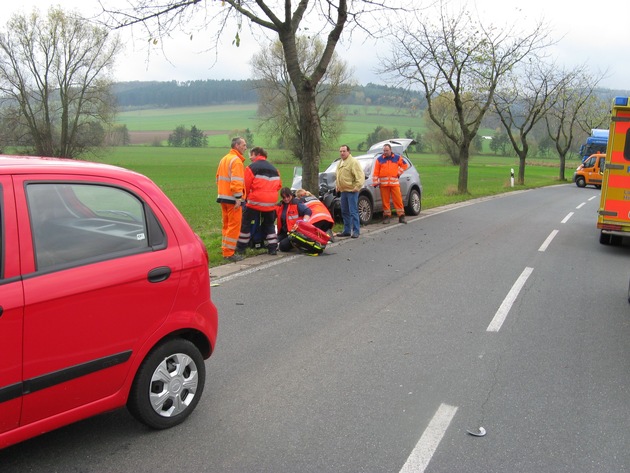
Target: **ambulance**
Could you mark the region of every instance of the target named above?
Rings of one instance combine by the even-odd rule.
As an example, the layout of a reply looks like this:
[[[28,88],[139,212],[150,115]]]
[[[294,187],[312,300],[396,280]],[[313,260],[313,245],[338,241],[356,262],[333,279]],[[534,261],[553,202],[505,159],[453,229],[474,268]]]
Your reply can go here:
[[[613,102],[609,140],[606,155],[606,159],[601,191],[601,195],[597,223],[597,228],[601,230],[600,243],[606,245],[620,245],[624,237],[630,237],[630,97],[616,97]]]

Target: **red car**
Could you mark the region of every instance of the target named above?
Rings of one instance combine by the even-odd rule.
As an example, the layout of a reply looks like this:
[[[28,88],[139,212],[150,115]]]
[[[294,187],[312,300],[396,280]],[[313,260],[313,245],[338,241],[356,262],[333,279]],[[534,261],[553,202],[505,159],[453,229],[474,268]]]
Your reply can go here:
[[[217,332],[217,310],[211,300],[207,249],[173,204],[156,185],[145,176],[115,166],[59,159],[0,156],[0,355],[0,449],[75,421],[126,405],[135,417],[152,428],[164,429],[182,422],[194,409],[202,395],[205,379],[205,360],[213,353]]]

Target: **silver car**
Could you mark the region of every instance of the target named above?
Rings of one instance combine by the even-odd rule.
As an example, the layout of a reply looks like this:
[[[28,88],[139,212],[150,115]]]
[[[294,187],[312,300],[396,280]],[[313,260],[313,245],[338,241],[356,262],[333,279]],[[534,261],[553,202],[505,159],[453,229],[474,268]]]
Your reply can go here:
[[[411,139],[397,138],[383,141],[372,145],[366,154],[354,157],[360,164],[364,171],[366,179],[358,197],[359,217],[362,225],[366,225],[371,222],[374,214],[379,213],[383,210],[380,190],[372,186],[372,172],[376,158],[382,154],[383,144],[390,144],[394,153],[402,156],[408,167],[399,178],[400,186],[406,215],[418,215],[421,210],[421,204],[422,186],[420,177],[417,170],[406,154],[406,149],[416,142]],[[340,204],[339,197],[335,192],[336,170],[340,159],[336,159],[324,172],[319,173],[320,198],[327,206],[334,217],[338,220],[340,219]],[[293,190],[301,188],[301,168],[294,168]]]

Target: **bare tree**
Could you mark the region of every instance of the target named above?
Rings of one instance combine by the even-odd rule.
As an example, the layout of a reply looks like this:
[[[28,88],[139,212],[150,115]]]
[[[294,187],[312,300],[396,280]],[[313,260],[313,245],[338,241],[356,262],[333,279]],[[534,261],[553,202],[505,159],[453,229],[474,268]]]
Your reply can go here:
[[[44,156],[75,157],[95,146],[101,146],[105,137],[105,130],[113,120],[114,100],[110,90],[109,74],[114,64],[114,57],[121,47],[118,38],[110,34],[107,29],[94,26],[77,16],[65,12],[57,7],[52,7],[44,17],[36,9],[29,15],[16,15],[12,17],[0,39],[0,112],[4,126],[8,126],[12,132],[12,141],[33,148],[34,154]]]
[[[521,68],[516,68],[513,74],[510,74],[497,90],[493,98],[494,110],[498,116],[506,132],[510,142],[519,159],[519,167],[517,179],[518,184],[523,185],[525,181],[525,167],[530,145],[528,141],[529,134],[555,104],[557,97],[556,92],[566,79],[565,77],[558,77],[556,65],[536,60],[527,63]]]
[[[604,128],[608,128],[610,122],[611,108],[611,103],[614,98],[611,94],[604,98],[596,93],[595,88],[590,98],[588,99],[578,120],[579,125],[582,130],[587,136],[591,134],[591,129]],[[598,83],[600,81],[596,79]]]
[[[452,93],[446,92],[432,98],[432,110],[433,116],[437,118],[437,122],[432,120],[428,109],[425,110],[424,119],[427,130],[426,137],[435,152],[446,155],[453,165],[458,166],[461,158],[459,146],[457,144],[461,139],[461,127],[459,126],[458,115],[455,105],[454,97]],[[463,98],[462,103],[464,108],[463,113],[465,117],[473,116],[479,113],[477,101],[472,96]],[[454,140],[444,133],[442,127],[446,127],[458,139]]]
[[[576,139],[583,131],[580,125],[580,121],[588,109],[595,88],[601,79],[594,78],[587,70],[586,66],[580,66],[563,74],[566,79],[562,83],[555,91],[554,105],[548,112],[545,117],[546,126],[549,136],[553,142],[560,159],[559,181],[565,181],[565,171],[566,157],[574,144]]]
[[[547,32],[542,22],[535,25],[531,31],[524,33],[516,33],[513,28],[499,28],[482,24],[478,19],[472,17],[464,8],[455,14],[448,13],[444,1],[440,6],[439,22],[435,27],[428,18],[420,18],[404,27],[397,27],[393,33],[397,44],[392,50],[391,65],[383,72],[394,71],[396,75],[395,80],[411,87],[419,86],[425,95],[429,117],[453,144],[459,153],[458,193],[468,193],[468,170],[470,147],[491,104],[499,80],[524,58],[547,45]],[[448,94],[452,97],[456,118],[455,129],[434,111],[435,99]]]
[[[171,0],[155,3],[144,0],[129,0],[132,6],[129,11],[105,10],[116,23],[116,27],[141,24],[154,42],[169,35],[176,30],[189,30],[189,20],[195,20],[213,35],[215,47],[220,50],[221,39],[225,39],[225,30],[228,25],[237,25],[238,31],[232,43],[239,45],[241,28],[244,20],[249,24],[258,27],[278,39],[282,46],[289,78],[295,90],[300,132],[300,144],[303,167],[303,182],[306,189],[317,193],[322,131],[321,121],[317,108],[317,87],[323,79],[333,57],[333,53],[345,28],[349,26],[346,36],[350,39],[353,29],[358,28],[370,33],[369,27],[361,23],[361,18],[371,19],[378,13],[405,10],[404,3],[413,4],[412,0],[302,0],[285,0],[281,2],[273,2],[266,0],[224,0],[220,2],[197,0]],[[310,29],[317,24],[314,35],[325,39],[325,45],[312,70],[304,70],[297,43],[300,30]]]
[[[303,141],[296,92],[288,74],[282,44],[276,41],[253,56],[251,63],[254,78],[259,79],[257,87],[259,95],[258,115],[262,119],[261,127],[267,130],[270,136],[277,138],[301,160],[301,145]],[[334,143],[340,135],[343,127],[343,117],[337,99],[350,93],[354,85],[348,65],[334,53],[326,72],[316,88],[317,102],[317,112],[320,118],[322,134],[322,148]],[[324,48],[323,42],[317,38],[302,36],[297,38],[298,55],[302,62],[302,69],[309,75],[315,68]]]
[[[593,129],[608,129],[610,121],[611,109],[611,104],[615,94],[611,91],[605,92],[601,90],[594,89],[592,94],[583,106],[576,122],[579,129],[576,133],[574,139],[575,144],[584,143],[591,134]],[[588,152],[589,146],[584,151]],[[580,150],[580,157],[584,157],[582,155]]]

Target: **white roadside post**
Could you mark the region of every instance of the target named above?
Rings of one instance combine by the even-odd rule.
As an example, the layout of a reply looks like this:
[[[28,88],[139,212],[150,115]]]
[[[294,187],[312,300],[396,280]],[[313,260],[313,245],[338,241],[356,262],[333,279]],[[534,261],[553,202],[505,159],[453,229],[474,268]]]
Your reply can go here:
[[[514,170],[515,169],[511,168],[511,187],[514,187]]]

